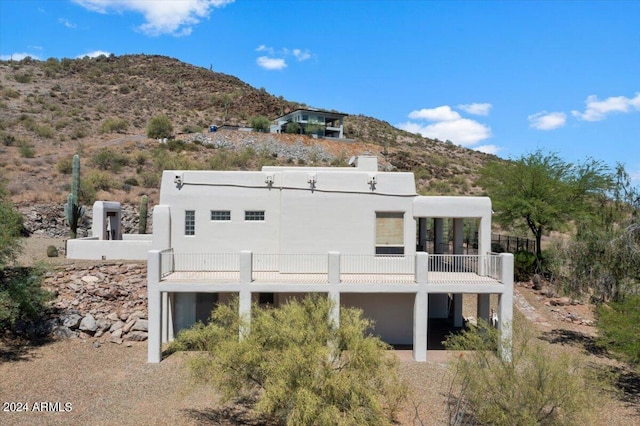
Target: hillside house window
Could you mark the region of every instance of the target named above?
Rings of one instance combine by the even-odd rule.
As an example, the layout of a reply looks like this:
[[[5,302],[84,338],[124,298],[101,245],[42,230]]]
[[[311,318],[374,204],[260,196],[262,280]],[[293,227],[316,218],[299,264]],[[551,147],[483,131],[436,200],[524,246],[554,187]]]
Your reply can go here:
[[[195,211],[193,210],[186,210],[185,213],[185,235],[187,236],[191,236],[195,235]]]
[[[265,219],[265,211],[245,211],[245,221],[264,221]]]
[[[231,219],[231,212],[228,210],[212,210],[211,213],[211,221],[230,221]]]
[[[376,244],[375,251],[376,255],[404,255],[404,212],[376,212]]]

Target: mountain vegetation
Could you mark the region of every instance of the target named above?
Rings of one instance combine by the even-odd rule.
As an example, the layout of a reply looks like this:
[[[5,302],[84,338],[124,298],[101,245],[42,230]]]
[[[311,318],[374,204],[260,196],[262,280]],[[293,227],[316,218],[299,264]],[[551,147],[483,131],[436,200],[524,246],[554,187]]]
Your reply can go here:
[[[269,94],[264,88],[255,88],[232,76],[187,64],[171,58],[153,55],[111,55],[94,58],[34,60],[28,57],[20,61],[0,61],[0,165],[5,172],[11,197],[17,203],[52,202],[62,200],[68,191],[63,173],[75,153],[90,159],[103,147],[122,160],[118,169],[102,170],[89,162],[82,163],[86,175],[101,183],[93,188],[103,198],[132,202],[144,191],[154,202],[160,173],[156,164],[159,156],[185,168],[210,168],[221,151],[199,146],[174,145],[169,153],[159,153],[158,137],[175,136],[179,141],[194,133],[206,132],[211,125],[247,126],[261,117],[260,124],[264,129],[264,118],[270,119],[308,105]],[[421,137],[398,129],[381,120],[361,115],[348,115],[345,120],[345,135],[351,142],[324,142],[300,135],[234,135],[229,138],[263,141],[267,137],[282,143],[321,144],[334,158],[321,160],[325,163],[343,163],[351,156],[361,153],[376,154],[388,168],[416,172],[420,192],[432,194],[475,194],[481,191],[475,184],[478,169],[494,157],[448,143]],[[234,163],[236,168],[252,168],[258,165],[254,160],[242,164]],[[290,158],[275,156],[271,161],[276,164],[291,162]]]

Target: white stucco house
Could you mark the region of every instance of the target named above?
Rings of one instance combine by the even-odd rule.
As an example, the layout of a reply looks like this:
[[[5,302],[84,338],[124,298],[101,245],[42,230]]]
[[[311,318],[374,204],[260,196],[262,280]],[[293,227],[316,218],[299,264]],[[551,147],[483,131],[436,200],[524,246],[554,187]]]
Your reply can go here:
[[[454,325],[462,326],[462,294],[477,294],[477,316],[490,320],[490,294],[498,295],[498,312],[503,354],[509,357],[513,293],[513,255],[490,253],[491,235],[491,201],[485,197],[417,196],[413,173],[379,172],[376,157],[360,156],[355,162],[355,167],[336,168],[288,167],[265,167],[260,171],[163,171],[159,203],[154,209],[152,250],[148,251],[148,301],[149,323],[148,362],[155,363],[162,361],[161,344],[173,339],[178,331],[208,317],[215,304],[238,296],[240,315],[249,315],[253,302],[278,305],[290,298],[314,292],[327,294],[336,304],[331,318],[339,324],[339,306],[359,306],[375,323],[375,333],[390,344],[412,345],[414,360],[426,361],[429,320],[452,317]],[[477,254],[463,255],[463,229],[471,220],[478,229]],[[444,222],[452,223],[453,249],[445,249]],[[433,244],[427,244],[427,227],[435,236]],[[431,254],[423,250],[432,245]]]

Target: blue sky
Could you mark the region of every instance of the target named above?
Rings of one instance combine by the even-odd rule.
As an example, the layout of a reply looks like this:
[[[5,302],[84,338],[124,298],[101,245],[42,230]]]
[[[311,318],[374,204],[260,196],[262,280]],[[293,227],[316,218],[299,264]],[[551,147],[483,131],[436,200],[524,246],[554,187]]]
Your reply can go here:
[[[101,54],[159,54],[235,76],[270,93],[315,107],[376,117],[405,130],[513,159],[538,149],[555,152],[567,161],[578,162],[591,157],[613,165],[620,161],[640,183],[640,1],[433,1],[225,0],[0,0],[0,55],[4,61],[29,55],[39,59],[90,56]]]

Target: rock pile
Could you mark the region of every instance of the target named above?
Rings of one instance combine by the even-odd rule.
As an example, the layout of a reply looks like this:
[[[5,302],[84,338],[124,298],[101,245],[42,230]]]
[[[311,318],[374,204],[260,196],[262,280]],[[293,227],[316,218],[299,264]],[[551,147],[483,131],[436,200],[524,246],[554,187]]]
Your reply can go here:
[[[40,204],[20,207],[19,210],[23,217],[24,221],[23,225],[26,231],[32,234],[41,235],[54,238],[69,236],[69,228],[66,221],[64,213],[64,203],[59,204]],[[139,207],[130,205],[122,205],[122,216],[121,225],[123,233],[138,233],[139,215]],[[78,225],[78,238],[89,236],[91,232],[92,216],[92,207],[87,206],[85,214],[81,219]],[[148,221],[148,228],[147,232],[151,233],[151,214],[149,214]]]
[[[222,131],[209,134],[196,133],[186,138],[184,142],[194,142],[219,148],[223,148],[237,150],[250,147],[258,152],[264,152],[277,157],[298,162],[299,161],[309,162],[316,161],[331,161],[335,157],[329,153],[321,146],[314,144],[303,144],[302,137],[294,143],[284,143],[271,136],[241,133],[239,136],[238,132],[228,131]]]
[[[139,263],[117,263],[115,264],[101,264],[83,267],[76,265],[61,267],[45,277],[43,286],[57,295],[53,303],[53,314],[47,325],[51,332],[57,338],[79,337],[85,339],[96,339],[99,343],[110,342],[121,344],[127,341],[146,341],[148,331],[147,308],[146,265]]]

